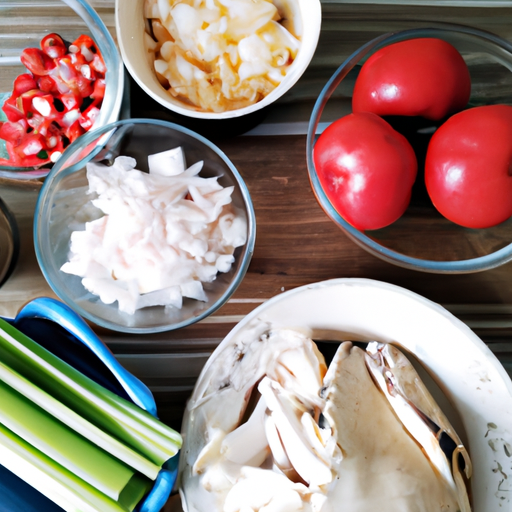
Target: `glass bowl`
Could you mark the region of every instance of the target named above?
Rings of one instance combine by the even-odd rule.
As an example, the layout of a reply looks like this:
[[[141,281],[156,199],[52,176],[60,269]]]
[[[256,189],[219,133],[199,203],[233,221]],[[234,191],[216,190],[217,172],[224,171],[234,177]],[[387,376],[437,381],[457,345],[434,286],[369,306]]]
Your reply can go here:
[[[248,189],[237,170],[227,157],[213,144],[201,136],[187,129],[165,121],[145,119],[119,121],[87,133],[71,145],[55,165],[43,184],[36,206],[34,228],[34,241],[37,260],[44,276],[57,296],[83,317],[99,326],[116,331],[131,333],[155,333],[181,328],[198,321],[213,313],[225,303],[240,284],[247,270],[254,249],[256,225],[254,211]],[[59,270],[67,260],[70,247],[70,236],[73,231],[83,230],[85,221],[84,212],[88,215],[91,207],[86,174],[86,162],[111,160],[118,155],[131,156],[137,160],[137,169],[147,170],[147,155],[182,146],[188,164],[205,161],[200,176],[207,177],[219,176],[219,182],[223,187],[234,186],[232,195],[233,205],[245,213],[247,221],[247,242],[234,251],[235,261],[227,273],[218,273],[214,281],[203,285],[208,301],[184,299],[182,308],[156,306],[140,309],[131,314],[119,311],[117,302],[106,304],[83,287],[80,277]]]
[[[58,34],[67,41],[73,41],[83,34],[90,35],[98,46],[103,56],[107,69],[105,94],[99,116],[95,121],[93,128],[99,128],[118,119],[123,97],[124,83],[124,71],[123,64],[116,45],[109,31],[94,9],[84,0],[63,0],[59,1],[40,0],[36,2],[30,1],[4,3],[0,8],[1,21],[0,26],[1,46],[0,69],[0,105],[11,95],[15,78],[21,74],[28,72],[19,59],[24,48],[40,47],[40,41],[46,35],[53,32]],[[31,168],[0,166],[0,177],[15,179],[33,179],[45,177],[50,172],[48,168],[35,169]],[[4,141],[0,139],[0,157],[7,158]],[[5,121],[4,112],[0,110],[0,119]]]
[[[116,0],[116,28],[121,54],[127,69],[135,81],[151,98],[171,111],[183,116],[208,120],[222,120],[236,118],[253,113],[273,103],[290,89],[298,80],[309,65],[317,47],[321,26],[321,4],[319,0],[298,0],[293,3],[286,0],[277,0],[273,2],[279,9],[290,16],[300,16],[300,21],[297,25],[301,31],[300,48],[294,61],[281,83],[261,100],[251,105],[233,110],[219,112],[205,111],[174,98],[159,82],[153,69],[149,62],[144,39],[145,30],[144,9],[144,0]]]
[[[314,165],[313,154],[317,134],[329,123],[351,112],[351,100],[354,83],[363,62],[379,49],[397,42],[420,37],[436,37],[447,41],[457,48],[468,65],[472,83],[469,106],[496,104],[512,104],[512,44],[492,34],[464,26],[438,24],[432,27],[406,30],[382,35],[364,45],[345,60],[326,84],[316,102],[309,123],[307,138],[307,165],[312,189],[320,205],[333,222],[352,240],[372,254],[386,261],[405,268],[434,273],[470,273],[496,267],[512,260],[512,218],[495,227],[484,229],[470,229],[454,224],[440,215],[432,205],[424,185],[422,166],[428,142],[435,128],[432,122],[423,122],[401,119],[402,124],[392,125],[399,131],[409,136],[418,157],[418,176],[412,192],[411,202],[403,217],[389,226],[378,230],[361,231],[348,224],[336,211],[322,188]]]

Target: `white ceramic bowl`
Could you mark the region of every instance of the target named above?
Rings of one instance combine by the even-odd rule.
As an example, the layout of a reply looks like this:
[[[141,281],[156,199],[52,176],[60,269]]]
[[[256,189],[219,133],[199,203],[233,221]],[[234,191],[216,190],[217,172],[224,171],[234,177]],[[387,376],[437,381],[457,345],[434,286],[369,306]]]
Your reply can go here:
[[[181,115],[197,118],[215,120],[235,118],[252,113],[269,105],[286,93],[300,78],[308,66],[315,52],[320,34],[321,22],[321,7],[320,0],[297,0],[303,25],[303,34],[299,51],[284,80],[271,92],[259,102],[243,108],[218,113],[198,111],[173,98],[160,84],[147,58],[144,40],[145,22],[143,12],[144,0],[116,0],[116,25],[118,41],[122,57],[126,67],[133,78],[144,91],[156,101],[168,109]]]
[[[299,330],[315,340],[328,340],[377,341],[394,343],[416,359],[423,379],[469,449],[473,465],[471,484],[473,512],[511,512],[510,489],[511,460],[507,453],[512,445],[512,383],[504,368],[484,343],[464,324],[440,306],[408,290],[382,282],[364,279],[337,279],[300,287],[279,295],[264,303],[243,319],[228,335],[209,358],[196,384],[196,390],[204,390],[204,377],[217,356],[228,346],[245,335],[255,323],[265,322],[274,327],[285,327]],[[187,432],[189,414],[185,414],[182,431]],[[186,439],[182,452],[187,453],[187,442],[194,446],[194,439]],[[191,402],[197,397],[194,391]]]

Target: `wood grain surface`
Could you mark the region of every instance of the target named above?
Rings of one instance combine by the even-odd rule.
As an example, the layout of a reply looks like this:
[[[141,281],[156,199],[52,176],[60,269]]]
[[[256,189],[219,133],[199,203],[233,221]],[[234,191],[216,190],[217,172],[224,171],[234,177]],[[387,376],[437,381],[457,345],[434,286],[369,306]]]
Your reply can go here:
[[[212,316],[187,328],[153,335],[129,335],[106,331],[93,326],[124,366],[149,386],[155,396],[161,420],[179,431],[184,408],[201,368],[215,347],[242,317],[270,298],[293,288],[328,279],[357,277],[380,280],[409,289],[443,305],[475,331],[488,345],[508,371],[512,374],[512,263],[479,273],[459,275],[437,275],[403,269],[375,257],[348,239],[326,215],[316,201],[309,182],[306,164],[306,127],[314,102],[328,79],[345,58],[367,41],[385,32],[444,23],[457,23],[488,30],[512,42],[512,10],[511,6],[475,7],[475,2],[442,2],[391,1],[378,4],[340,1],[323,1],[323,24],[318,49],[309,68],[293,89],[269,109],[234,123],[199,123],[172,114],[150,100],[128,76],[123,116],[160,118],[183,124],[211,138],[237,167],[249,188],[256,214],[257,228],[255,251],[247,274],[233,297]],[[0,180],[0,196],[15,216],[20,236],[20,251],[13,273],[0,288],[0,316],[13,317],[25,303],[38,296],[55,296],[42,275],[35,256],[32,231],[34,211],[41,183]],[[0,2],[0,35],[7,39],[28,21],[15,16],[17,1]],[[90,0],[115,39],[114,0]],[[174,494],[163,512],[182,512],[179,496]],[[58,15],[59,2],[45,0],[44,16]],[[240,135],[251,130],[268,135]],[[437,248],[444,243],[439,238]],[[23,43],[14,39],[13,45]]]
[[[422,5],[411,2],[406,7],[399,2],[378,5],[336,2],[324,2],[323,7],[323,28],[317,52],[308,70],[296,86],[275,105],[264,113],[241,120],[238,124],[202,125],[172,115],[149,100],[132,81],[128,80],[127,97],[131,117],[155,117],[179,122],[210,136],[239,169],[251,193],[257,220],[257,234],[254,256],[246,276],[236,293],[215,315],[187,328],[156,335],[132,336],[97,329],[98,333],[125,365],[149,385],[155,394],[162,419],[178,429],[183,407],[199,371],[211,351],[243,316],[268,299],[292,288],[328,279],[343,277],[361,277],[385,281],[407,288],[443,305],[466,323],[489,344],[508,369],[510,363],[512,324],[512,263],[480,273],[460,275],[437,275],[403,269],[376,258],[348,239],[327,217],[316,201],[310,186],[306,166],[304,127],[307,123],[314,101],[331,74],[351,52],[377,35],[394,30],[444,23],[460,23],[490,31],[512,41],[512,7],[473,7],[456,2],[451,5]],[[21,248],[14,272],[0,289],[0,316],[13,317],[23,304],[38,296],[53,295],[38,267],[32,239],[33,214],[41,182],[21,183],[3,179],[0,183],[0,196],[15,215],[21,238]],[[262,124],[280,127],[291,124],[299,130],[296,134],[259,136],[239,135]],[[93,4],[115,37],[113,0],[94,0]],[[16,2],[6,2],[2,9],[16,9]],[[11,31],[4,19],[0,32]]]
[[[347,238],[320,208],[310,187],[305,160],[305,136],[258,137],[243,136],[216,141],[219,146],[238,168],[248,187],[253,201],[257,223],[257,236],[254,254],[247,274],[233,298],[212,317],[195,326],[155,337],[168,339],[170,346],[181,339],[202,338],[206,328],[209,339],[217,339],[225,334],[225,329],[267,299],[292,288],[328,279],[344,277],[361,277],[386,281],[407,288],[447,307],[459,315],[484,314],[506,315],[512,308],[512,263],[480,273],[456,275],[439,275],[404,269],[376,258]],[[38,267],[32,241],[32,220],[38,189],[37,185],[4,184],[1,196],[17,217],[22,241],[21,254],[15,271],[0,290],[0,315],[13,316],[22,305],[35,296],[52,294]],[[113,336],[117,344],[122,344],[118,337]]]

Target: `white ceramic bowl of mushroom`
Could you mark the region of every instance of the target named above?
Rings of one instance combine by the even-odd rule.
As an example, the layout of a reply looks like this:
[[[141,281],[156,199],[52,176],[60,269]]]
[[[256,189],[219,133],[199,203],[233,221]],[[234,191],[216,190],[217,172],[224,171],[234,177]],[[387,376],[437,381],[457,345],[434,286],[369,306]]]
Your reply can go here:
[[[186,410],[182,429],[184,444],[180,461],[180,489],[184,511],[190,512],[298,510],[305,512],[364,512],[458,510],[465,512],[512,511],[509,495],[512,408],[512,381],[493,353],[469,328],[442,307],[410,291],[386,283],[364,279],[338,279],[301,287],[272,298],[243,319],[220,344],[204,367]],[[312,340],[324,351],[348,339],[356,344],[341,344],[328,368]]]

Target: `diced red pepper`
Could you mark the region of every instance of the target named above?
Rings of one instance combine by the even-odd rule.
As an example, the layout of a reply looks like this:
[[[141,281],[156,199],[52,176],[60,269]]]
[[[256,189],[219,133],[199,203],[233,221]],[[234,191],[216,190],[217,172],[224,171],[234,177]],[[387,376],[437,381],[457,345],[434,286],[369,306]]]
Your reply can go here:
[[[22,141],[25,134],[25,129],[23,125],[17,122],[6,121],[6,122],[1,123],[0,130],[0,138],[5,140],[15,145],[19,145]]]
[[[79,50],[75,53],[69,54],[70,59],[72,64],[74,65],[76,69],[78,69],[83,65],[88,64],[88,62],[82,53]]]
[[[44,37],[41,42],[41,48],[44,53],[53,59],[60,57],[67,54],[67,49],[65,44],[61,37],[57,34],[53,33]]]
[[[59,77],[58,78],[67,85],[73,90],[75,81],[76,81],[77,73],[75,66],[71,61],[71,57],[69,55],[65,55],[65,56],[55,59],[56,73],[55,78]]]
[[[72,43],[82,54],[87,54],[87,51],[93,54],[99,53],[96,44],[90,36],[82,34]],[[86,60],[92,60],[92,56],[91,59]],[[87,55],[86,56],[87,59]]]
[[[97,79],[94,83],[94,89],[92,95],[91,93],[91,98],[92,98],[97,101],[97,102],[102,100],[104,98],[106,86],[106,82],[104,79],[100,78],[101,79]]]
[[[10,165],[18,167],[24,167],[23,159],[18,156],[14,151],[12,142],[6,141],[5,144],[7,152],[9,156],[9,159],[4,162],[0,160],[0,165]]]
[[[94,89],[94,84],[89,80],[82,75],[77,73],[75,84],[76,88],[76,93],[80,95],[83,98],[87,98],[93,93]]]
[[[25,115],[18,105],[17,98],[14,96],[10,96],[4,103],[2,108],[8,120],[14,122],[21,120],[19,119],[24,119]]]
[[[80,108],[83,102],[83,98],[71,92],[64,94],[60,95],[60,99],[64,106],[66,111],[75,109]]]
[[[94,41],[88,35],[82,35],[67,48],[66,44],[59,35],[53,33],[44,37],[41,42],[41,48],[28,48],[22,52],[21,60],[30,72],[22,74],[15,80],[11,97],[7,99],[2,107],[8,119],[6,123],[0,123],[0,138],[4,139],[9,156],[8,165],[27,167],[38,167],[50,162],[55,162],[67,145],[93,126],[100,112],[100,108],[105,94],[105,78],[106,68],[102,57]],[[4,160],[0,160],[0,165],[6,165]]]
[[[45,54],[42,50],[35,48],[30,48],[23,50],[20,59],[24,66],[32,73],[36,76],[44,76],[48,74],[55,66],[54,60]]]
[[[45,93],[37,89],[33,89],[26,92],[18,96],[17,101],[18,108],[24,113],[25,117],[29,118],[33,115],[34,111],[33,104],[33,99],[36,97],[40,97],[45,95]]]
[[[68,127],[64,129],[64,134],[69,140],[71,142],[75,141],[78,137],[85,133],[87,131],[81,125],[79,119],[72,124]]]
[[[64,143],[61,128],[52,123],[48,128],[48,132],[46,138],[46,145],[49,151],[49,155],[51,158],[51,154],[56,151],[62,152],[64,149]]]
[[[47,76],[40,77],[37,81],[37,85],[40,90],[46,93],[55,93],[59,94],[59,91],[55,81],[50,75],[45,75]]]
[[[27,134],[26,133],[21,143],[13,147],[14,152],[21,158],[30,157],[34,156],[39,154],[46,149],[45,139],[41,135],[31,132]]]
[[[95,106],[91,104],[81,117],[80,122],[81,126],[86,130],[89,130],[93,125],[100,113],[100,110]]]
[[[29,73],[25,73],[20,75],[15,79],[13,87],[13,95],[19,95],[33,89],[37,89],[38,85],[32,75],[28,74]]]

